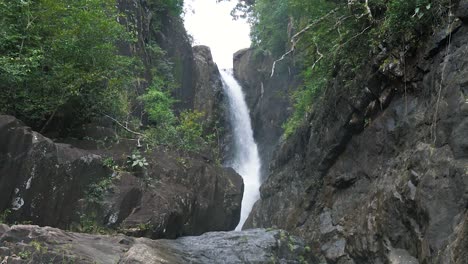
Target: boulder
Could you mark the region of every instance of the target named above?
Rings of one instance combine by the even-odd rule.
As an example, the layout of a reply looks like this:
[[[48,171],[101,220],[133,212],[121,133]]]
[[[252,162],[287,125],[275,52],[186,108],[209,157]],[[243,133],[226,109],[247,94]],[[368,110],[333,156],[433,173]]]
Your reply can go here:
[[[149,164],[142,175],[125,172],[119,174],[104,199],[97,212],[103,212],[104,224],[110,226],[119,226],[125,233],[137,236],[144,236],[154,238],[174,238],[184,235],[199,235],[208,231],[222,231],[233,230],[239,221],[241,204],[243,192],[243,180],[233,169],[226,169],[214,164],[209,163],[193,154],[184,156],[182,153],[167,151],[156,151],[146,156]]]
[[[79,140],[64,140],[74,145],[57,143],[33,131],[12,116],[0,116],[0,212],[11,222],[30,222],[35,224],[89,231],[97,226],[115,229],[121,229],[128,234],[156,238],[173,238],[183,235],[197,235],[210,231],[233,230],[239,221],[243,187],[242,177],[229,168],[223,168],[210,159],[198,154],[159,148],[142,153],[141,159],[145,158],[148,164],[142,168],[129,166],[127,157],[137,149],[136,142],[123,140],[100,148],[96,145],[89,145],[88,151],[77,148],[83,143]]]
[[[102,165],[100,156],[63,144],[58,144],[25,126],[22,122],[11,116],[0,116],[0,211],[10,210],[8,219],[13,221],[31,221],[37,224],[64,227],[76,219],[75,210],[78,204],[78,200],[84,195],[87,185],[101,178],[107,177],[112,172]]]

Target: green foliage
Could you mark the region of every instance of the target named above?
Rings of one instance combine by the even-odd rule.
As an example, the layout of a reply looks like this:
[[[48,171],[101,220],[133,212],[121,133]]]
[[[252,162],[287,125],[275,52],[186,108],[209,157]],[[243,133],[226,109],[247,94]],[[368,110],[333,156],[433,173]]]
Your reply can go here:
[[[139,231],[146,232],[150,231],[154,229],[154,225],[150,222],[145,222],[147,223],[139,223],[137,226],[137,228]]]
[[[140,168],[142,169],[149,165],[145,157],[143,157],[139,151],[134,151],[133,154],[127,157],[127,163],[132,169],[135,168]]]
[[[374,31],[378,39],[384,38],[391,43],[407,43],[411,41],[417,41],[417,37],[425,33],[430,33],[433,27],[440,23],[443,18],[447,14],[451,1],[447,0],[412,0],[408,1],[400,0],[394,0],[387,3],[385,5],[378,1],[372,2],[373,7],[386,10],[383,22]]]
[[[302,31],[298,37],[293,40],[296,44],[293,55],[295,67],[302,71],[303,86],[293,93],[291,97],[296,111],[284,125],[286,137],[294,132],[311,110],[313,102],[319,99],[325,87],[330,86],[329,81],[336,78],[339,71],[339,78],[340,86],[347,89],[358,86],[355,82],[373,56],[379,52],[382,46],[390,50],[408,46],[416,47],[419,39],[431,33],[436,26],[444,19],[448,17],[451,0],[388,0],[348,1],[306,0],[256,0],[252,7],[249,16],[252,27],[252,38],[253,46],[260,50],[267,50],[277,58],[289,50],[292,44],[291,40],[294,35]]]
[[[154,70],[155,74],[151,86],[147,89],[146,93],[138,98],[144,105],[144,109],[148,117],[149,127],[145,132],[145,138],[147,143],[151,146],[162,145],[175,147],[186,150],[197,151],[204,146],[212,143],[214,138],[212,134],[205,133],[207,126],[203,120],[204,114],[196,111],[185,111],[176,116],[174,109],[175,100],[171,96],[171,92],[175,86],[171,72],[171,65],[161,59],[159,64]],[[158,47],[153,45],[152,48],[154,56],[163,56],[163,52]]]
[[[251,33],[252,45],[270,51],[276,55],[280,55],[286,51],[288,36],[287,32],[288,12],[288,2],[283,0],[273,0],[271,1],[256,1],[255,5],[249,20],[253,26],[252,25]]]
[[[75,226],[71,229],[71,231],[84,233],[97,234],[113,234],[116,232],[115,231],[105,227],[100,224],[96,221],[96,217],[97,218],[95,214],[91,214],[87,215],[86,214],[82,214],[81,216],[80,214],[80,221],[79,225]]]
[[[114,160],[113,157],[108,157],[103,160],[103,165],[108,168],[113,169],[116,165]]]
[[[43,124],[56,110],[65,105],[74,105],[77,120],[86,119],[100,112],[119,112],[123,104],[124,89],[133,79],[130,72],[135,63],[132,58],[117,55],[117,42],[130,40],[130,36],[118,21],[119,15],[113,0],[16,0],[10,1],[0,0],[0,88],[2,92],[0,96],[1,111],[15,115],[36,125]]]
[[[179,123],[176,129],[178,135],[180,140],[180,146],[184,149],[196,151],[197,150],[204,145],[207,144],[207,138],[204,138],[203,132],[204,128],[202,121],[205,114],[197,111],[186,111],[181,113],[179,119]]]
[[[155,11],[158,12],[168,12],[173,16],[178,16],[182,14],[183,12],[183,4],[184,4],[183,0],[152,0],[148,1],[149,6]]]
[[[25,260],[30,258],[31,256],[31,252],[28,250],[24,250],[19,252],[18,251],[18,255],[21,259]]]
[[[85,197],[86,201],[90,203],[101,203],[103,200],[104,196],[110,187],[112,183],[113,179],[112,177],[107,177],[89,185],[86,192]]]
[[[207,134],[206,132],[208,124],[203,121],[204,114],[197,111],[183,111],[178,117],[174,117],[173,121],[162,124],[159,126],[153,126],[145,131],[145,138],[147,143],[151,146],[162,145],[175,147],[179,149],[191,151],[198,151],[207,146],[216,147],[214,142],[215,134]]]
[[[172,110],[173,103],[175,102],[168,91],[162,87],[166,87],[166,83],[163,79],[156,78],[153,82],[153,84],[148,88],[146,93],[140,97],[140,100],[144,102],[146,112],[148,115],[149,120],[153,125],[158,126],[162,128],[164,127],[171,126],[175,121],[175,116]]]
[[[34,240],[29,243],[29,244],[34,250],[35,253],[46,254],[48,252],[48,248],[40,242],[35,240]]]
[[[304,256],[299,256],[299,258],[298,259],[300,264],[306,264],[309,263],[305,260]]]
[[[0,224],[5,224],[7,223],[7,219],[10,215],[13,212],[9,209],[4,210],[1,214],[0,212]]]

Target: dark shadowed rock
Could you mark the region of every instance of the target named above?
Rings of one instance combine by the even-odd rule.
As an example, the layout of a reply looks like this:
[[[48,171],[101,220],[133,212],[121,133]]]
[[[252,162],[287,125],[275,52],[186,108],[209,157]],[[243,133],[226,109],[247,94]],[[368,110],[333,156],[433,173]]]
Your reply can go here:
[[[98,211],[102,212],[105,220],[104,224],[111,226],[119,226],[125,233],[137,236],[145,236],[153,238],[173,238],[185,235],[199,235],[208,231],[225,231],[234,229],[239,221],[243,187],[243,180],[233,169],[226,169],[210,164],[196,156],[188,156],[180,153],[168,151],[158,151],[146,156],[149,164],[141,176],[125,172],[119,174],[114,182]]]
[[[233,230],[239,221],[243,187],[242,178],[231,169],[226,169],[198,154],[173,151],[163,148],[150,151],[144,154],[149,164],[143,169],[133,169],[127,165],[127,156],[136,149],[136,142],[124,141],[100,148],[96,145],[89,144],[89,150],[83,150],[67,144],[56,143],[33,131],[12,116],[0,116],[0,212],[10,210],[7,220],[20,222],[29,221],[35,224],[62,227],[86,228],[84,220],[112,228],[120,228],[129,234],[137,236],[162,237],[174,238],[183,235],[198,235],[208,231]],[[103,165],[103,156],[107,158],[111,157],[120,166],[109,169]],[[84,143],[79,140],[71,140],[68,142],[78,147]]]
[[[293,76],[295,76],[294,69],[289,67],[284,63],[278,63],[276,67],[275,73],[271,78],[273,59],[270,54],[250,48],[238,51],[234,55],[234,77],[241,83],[250,112],[254,133],[254,137],[259,147],[259,152],[262,162],[262,178],[266,178],[269,164],[275,149],[283,132],[282,126],[289,116],[291,112],[290,94],[298,85]]]
[[[468,24],[468,1],[466,0],[461,0],[458,5],[459,5],[457,9],[456,8],[455,16],[459,18],[466,24]]]
[[[219,152],[223,162],[230,160],[233,156],[232,143],[232,129],[227,115],[229,114],[228,107],[227,98],[224,93],[222,80],[217,66],[213,60],[210,48],[206,46],[194,46],[193,48],[195,67],[195,86],[194,109],[204,113],[208,127],[209,133],[214,134],[218,141]]]
[[[11,227],[8,231],[0,235],[0,259],[6,263],[72,263],[133,264],[137,263],[146,264],[168,263],[175,264],[189,263],[200,264],[223,263],[286,263],[290,264],[301,263],[313,263],[314,259],[310,252],[310,248],[305,245],[303,241],[284,232],[279,230],[268,231],[263,229],[258,229],[239,232],[224,232],[208,233],[198,237],[186,237],[175,240],[152,240],[144,238],[134,238],[121,235],[105,236],[65,232],[56,228],[19,225]],[[2,247],[10,250],[1,251]]]
[[[468,27],[464,23],[451,33],[450,42],[440,41],[441,34],[434,34],[435,40],[428,41],[428,50],[419,50],[400,78],[378,66],[370,67],[352,85],[340,86],[340,72],[325,94],[323,100],[316,103],[309,119],[287,141],[282,143],[272,164],[270,176],[261,187],[261,200],[257,202],[246,224],[247,227],[264,227],[277,226],[307,239],[331,263],[467,263],[466,252],[468,246],[466,238],[468,191],[467,106],[468,44]]]
[[[111,172],[102,165],[100,156],[63,144],[57,144],[26,127],[18,120],[11,116],[0,116],[0,211],[11,209],[11,220],[20,221],[31,221],[38,224],[65,227],[75,219],[75,211],[79,199],[84,195],[87,185],[94,181],[108,176]]]
[[[193,49],[196,72],[196,82],[194,102],[194,108],[199,111],[203,112],[209,121],[216,121],[221,111],[223,95],[222,83],[219,71],[217,66],[214,62],[211,53],[210,48],[206,46],[195,46]]]
[[[122,45],[121,50],[122,54],[130,56],[137,56],[141,58],[143,62],[145,70],[136,90],[141,93],[147,88],[152,78],[152,74],[153,68],[157,66],[155,61],[150,54],[149,46],[156,44],[165,51],[170,62],[173,66],[173,73],[175,79],[180,85],[179,89],[174,89],[173,94],[177,100],[176,107],[179,110],[193,109],[193,101],[195,89],[194,83],[194,62],[191,44],[181,18],[173,15],[167,10],[162,10],[150,1],[142,0],[118,0],[118,8],[125,16],[121,18],[121,23],[133,28],[137,31],[137,42],[128,44]]]

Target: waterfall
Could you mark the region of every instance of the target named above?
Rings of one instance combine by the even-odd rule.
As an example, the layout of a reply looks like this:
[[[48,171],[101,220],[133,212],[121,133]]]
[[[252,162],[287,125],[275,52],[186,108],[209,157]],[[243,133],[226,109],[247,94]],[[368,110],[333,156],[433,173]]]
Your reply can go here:
[[[229,100],[230,121],[233,128],[234,146],[235,151],[233,159],[230,164],[237,173],[241,175],[244,181],[244,193],[242,202],[240,222],[235,230],[240,230],[245,222],[254,204],[259,199],[260,175],[260,169],[261,165],[256,143],[254,142],[253,133],[249,111],[241,87],[234,77],[231,70],[222,70],[221,75],[223,82],[223,86]]]

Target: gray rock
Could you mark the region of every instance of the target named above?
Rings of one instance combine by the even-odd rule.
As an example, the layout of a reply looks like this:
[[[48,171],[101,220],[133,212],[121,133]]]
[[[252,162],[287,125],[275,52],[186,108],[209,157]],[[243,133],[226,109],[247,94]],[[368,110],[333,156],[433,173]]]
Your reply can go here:
[[[143,264],[154,263],[190,263],[199,264],[222,263],[286,263],[290,264],[307,262],[312,264],[315,260],[303,241],[280,230],[269,231],[262,229],[258,229],[239,232],[217,232],[207,233],[198,237],[186,237],[175,240],[152,240],[144,238],[137,239],[120,235],[105,236],[101,235],[92,235],[67,232],[57,229],[48,227],[28,226],[14,226],[7,232],[0,237],[0,247],[8,247],[11,251],[11,255],[23,256],[17,259],[17,263],[66,263],[70,262],[79,263],[112,263],[130,264],[139,263]],[[10,257],[0,250],[0,260],[4,260]]]
[[[123,44],[119,52],[123,55],[140,57],[143,63],[144,70],[141,77],[141,81],[137,84],[136,91],[142,92],[149,86],[152,79],[152,71],[155,66],[155,61],[148,50],[148,44],[157,44],[160,48],[166,52],[165,58],[174,66],[174,78],[180,85],[179,89],[173,89],[173,97],[178,100],[175,105],[178,111],[193,109],[194,104],[193,100],[195,93],[195,89],[194,58],[189,37],[184,27],[182,18],[175,16],[167,10],[155,9],[150,1],[142,0],[117,0],[119,11],[126,15],[120,18],[120,22],[134,28],[138,36],[136,43]]]
[[[467,92],[466,77],[468,73],[468,25],[455,22],[456,29],[450,32],[443,31],[433,35],[433,39],[427,41],[432,48],[426,50],[421,49],[415,54],[402,77],[371,74],[377,67],[366,69],[353,85],[342,86],[339,72],[324,94],[322,99],[315,103],[311,114],[301,127],[287,140],[281,143],[271,164],[269,177],[261,187],[261,198],[256,204],[247,222],[247,227],[279,227],[301,236],[320,249],[323,257],[329,263],[352,260],[356,263],[466,263],[468,243],[466,237],[468,194],[468,162],[466,158],[468,133],[465,105]],[[412,87],[410,93],[404,91],[402,87]],[[450,50],[447,46],[447,35],[450,40]]]
[[[289,116],[292,110],[289,96],[291,92],[295,90],[298,85],[297,80],[293,79],[295,69],[289,66],[285,61],[277,63],[274,76],[270,78],[274,58],[268,53],[251,48],[238,51],[234,55],[234,76],[241,84],[246,98],[246,102],[249,108],[254,132],[254,136],[259,148],[259,152],[262,162],[262,175],[264,180],[268,175],[268,168],[275,149],[278,144],[283,131],[282,126]]]
[[[388,257],[390,258],[388,260],[390,264],[419,264],[419,261],[414,257],[409,254],[406,250],[402,249],[391,249],[391,250]]]
[[[195,67],[194,73],[195,77],[194,109],[203,113],[209,132],[217,136],[222,163],[225,163],[231,160],[234,154],[233,152],[232,129],[228,118],[229,112],[226,95],[224,93],[223,85],[217,65],[214,63],[210,49],[206,46],[194,46],[193,48]]]
[[[115,183],[114,192],[109,192],[104,200],[106,201],[98,211],[105,212],[104,217],[110,221],[113,215],[115,221],[110,226],[120,226],[127,234],[157,238],[173,238],[185,235],[199,235],[208,231],[225,231],[234,229],[239,221],[241,204],[243,192],[243,182],[241,177],[233,170],[210,164],[196,156],[184,156],[180,153],[168,151],[156,151],[151,155],[147,155],[148,167],[145,171],[146,176],[142,177],[129,173],[120,173],[119,179]],[[183,165],[179,162],[180,158],[184,161]]]
[[[451,135],[451,137],[450,144],[453,150],[455,157],[460,158],[464,158],[468,157],[468,117],[466,117],[462,122],[455,127]]]
[[[56,144],[38,133],[34,132],[12,116],[0,116],[0,212],[11,208],[12,214],[8,216],[10,221],[31,221],[42,225],[65,226],[74,220],[75,212],[79,199],[84,195],[85,187],[95,180],[108,176],[111,172],[102,165],[100,156],[63,144]]]
[[[9,252],[11,252],[9,248],[7,247],[0,247],[0,256],[10,256],[11,253]]]
[[[458,5],[458,8],[456,9],[455,16],[461,19],[464,23],[468,23],[468,1],[466,0],[461,0]]]
[[[5,224],[0,224],[0,236],[6,232],[10,231],[9,230],[9,227]]]
[[[204,113],[206,118],[210,122],[217,121],[217,114],[222,106],[221,100],[223,95],[222,83],[217,65],[214,62],[209,47],[205,46],[195,46],[193,49],[196,72],[196,82],[194,104],[195,109]]]
[[[336,260],[341,257],[345,255],[345,251],[346,241],[345,239],[337,239],[339,240],[332,241],[324,244],[321,248],[322,251],[325,252],[325,255],[328,259],[337,261]]]
[[[77,230],[85,230],[92,225],[105,226],[109,228],[120,228],[128,234],[156,238],[173,238],[183,235],[198,235],[208,231],[222,231],[234,229],[239,220],[243,188],[242,178],[233,170],[220,167],[201,155],[184,153],[163,148],[156,149],[145,154],[148,164],[145,169],[133,171],[127,167],[127,156],[136,148],[135,143],[124,142],[112,145],[110,149],[99,149],[81,150],[70,145],[56,143],[33,131],[12,116],[0,116],[0,212],[10,210],[7,220],[66,228],[71,227]],[[114,171],[103,166],[101,155],[113,158],[119,168]],[[104,179],[108,183],[103,187],[96,188],[94,184],[100,185]],[[78,147],[81,141],[73,141]],[[6,231],[0,225],[0,233]],[[99,198],[94,198],[96,191]]]

